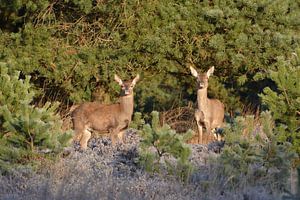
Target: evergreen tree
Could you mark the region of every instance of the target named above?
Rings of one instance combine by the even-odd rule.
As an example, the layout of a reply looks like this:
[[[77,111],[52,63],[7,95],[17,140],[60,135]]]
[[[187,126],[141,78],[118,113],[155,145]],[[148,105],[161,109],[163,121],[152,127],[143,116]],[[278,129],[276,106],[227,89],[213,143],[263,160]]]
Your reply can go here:
[[[161,126],[159,122],[159,113],[155,111],[151,112],[152,120],[151,125],[145,123],[140,131],[139,129],[139,134],[142,139],[140,144],[139,157],[139,161],[140,165],[144,167],[146,171],[153,172],[160,172],[162,166],[166,167],[170,174],[178,176],[182,181],[187,181],[192,171],[192,166],[189,161],[189,157],[191,153],[190,149],[184,142],[188,140],[192,135],[191,131],[181,135],[178,134],[167,125]],[[140,119],[138,116],[136,119]]]
[[[10,63],[18,70],[32,77],[31,81],[47,95],[39,97],[52,101],[56,99],[65,103],[90,100],[94,91],[101,91],[103,100],[117,96],[117,86],[110,80],[115,72],[123,74],[134,74],[138,71],[144,74],[144,78],[137,91],[137,106],[142,111],[161,110],[170,108],[175,102],[180,106],[191,100],[195,101],[194,83],[186,66],[187,62],[192,61],[198,69],[206,70],[213,64],[216,68],[216,72],[210,84],[210,96],[220,98],[226,105],[228,111],[242,110],[241,102],[246,103],[259,104],[257,94],[261,92],[264,87],[272,84],[264,72],[272,68],[277,56],[290,56],[299,45],[298,14],[300,9],[298,3],[293,0],[274,1],[264,0],[222,1],[217,0],[207,1],[182,1],[166,0],[151,2],[145,1],[129,0],[121,3],[117,1],[100,1],[62,0],[34,2],[23,0],[18,9],[29,2],[37,8],[33,13],[31,20],[25,21],[23,26],[15,33],[6,32],[0,36],[0,60]],[[10,10],[9,5],[4,2],[1,7],[6,10]]]
[[[63,133],[61,127],[62,123],[59,116],[55,112],[59,104],[54,104],[46,103],[41,109],[30,104],[32,102],[34,95],[31,88],[30,81],[30,77],[26,76],[24,80],[20,78],[20,72],[9,70],[5,63],[0,63],[0,85],[1,89],[0,94],[0,172],[4,171],[15,164],[24,164],[29,163],[36,158],[43,157],[45,152],[51,153],[48,155],[54,155],[60,152],[64,146],[68,143],[71,135],[68,133]]]
[[[283,192],[284,190],[289,188],[288,180],[290,176],[290,170],[292,162],[296,155],[293,151],[290,151],[290,143],[286,142],[279,142],[276,136],[277,132],[272,116],[270,112],[262,112],[259,117],[259,119],[255,119],[254,116],[239,117],[235,118],[232,124],[225,129],[225,145],[221,153],[220,157],[215,160],[220,168],[216,170],[220,173],[218,176],[224,176],[229,178],[223,178],[227,183],[220,183],[231,189],[236,189],[244,184],[256,186],[267,184],[271,189]],[[266,183],[273,183],[271,185]]]
[[[278,135],[279,141],[289,141],[293,144],[293,148],[300,156],[300,136],[299,138],[300,130],[300,84],[299,80],[300,74],[300,49],[299,49],[290,60],[286,60],[282,57],[278,57],[278,62],[275,64],[276,70],[269,70],[269,76],[272,81],[276,84],[276,88],[272,89],[268,87],[264,89],[264,93],[260,95],[263,102],[272,113],[281,131]]]

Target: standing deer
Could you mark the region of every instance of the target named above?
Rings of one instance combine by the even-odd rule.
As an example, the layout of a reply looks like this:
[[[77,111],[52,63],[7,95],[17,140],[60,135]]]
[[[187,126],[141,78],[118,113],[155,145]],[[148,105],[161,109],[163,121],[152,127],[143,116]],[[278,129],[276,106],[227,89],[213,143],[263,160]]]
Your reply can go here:
[[[198,86],[197,95],[197,99],[198,109],[196,109],[195,114],[195,118],[197,123],[198,129],[199,138],[199,142],[202,143],[203,131],[203,127],[205,127],[207,133],[210,134],[215,128],[219,128],[223,124],[224,114],[224,105],[217,99],[210,99],[207,97],[208,81],[209,77],[213,74],[214,70],[214,67],[212,67],[205,73],[199,73],[191,66],[190,65],[190,69],[193,76],[197,78],[197,88]]]
[[[116,137],[123,140],[125,130],[128,126],[131,121],[134,105],[134,100],[133,89],[139,79],[139,74],[131,81],[127,81],[123,82],[117,75],[114,75],[114,80],[121,86],[121,90],[118,104],[112,104],[108,105],[95,102],[91,102],[83,103],[73,111],[72,115],[73,123],[75,134],[75,140],[80,141],[80,145],[82,149],[87,149],[87,144],[91,136],[91,130],[101,131],[99,132],[108,131],[113,145],[116,141]]]

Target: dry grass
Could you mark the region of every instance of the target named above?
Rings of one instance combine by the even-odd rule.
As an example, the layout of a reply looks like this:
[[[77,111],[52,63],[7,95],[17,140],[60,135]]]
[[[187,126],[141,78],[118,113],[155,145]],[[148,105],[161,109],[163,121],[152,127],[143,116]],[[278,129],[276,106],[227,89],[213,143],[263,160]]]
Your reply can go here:
[[[176,130],[177,133],[183,133],[190,129],[193,130],[197,130],[197,127],[196,122],[194,118],[194,113],[195,111],[191,104],[185,107],[178,107],[161,113],[160,115],[160,119],[162,124],[166,124],[170,125],[172,129]]]
[[[160,119],[162,124],[167,124],[178,133],[183,133],[189,130],[189,129],[193,131],[194,133],[193,137],[187,142],[190,144],[200,144],[200,142],[198,132],[197,125],[194,116],[195,109],[194,109],[192,104],[187,105],[189,106],[183,107],[178,107],[161,113],[160,115]],[[202,142],[201,144],[206,144],[206,145],[216,140],[213,134],[209,134],[205,133],[203,135]]]

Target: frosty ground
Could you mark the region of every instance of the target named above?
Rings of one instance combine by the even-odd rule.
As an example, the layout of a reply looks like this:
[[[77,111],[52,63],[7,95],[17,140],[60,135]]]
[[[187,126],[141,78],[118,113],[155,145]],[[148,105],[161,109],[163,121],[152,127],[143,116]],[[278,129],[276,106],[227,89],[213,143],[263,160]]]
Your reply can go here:
[[[137,148],[140,140],[136,133],[132,130],[127,132],[126,140],[124,144],[119,144],[113,147],[108,138],[92,138],[89,143],[89,148],[85,151],[81,151],[76,144],[65,152],[65,156],[59,159],[55,164],[51,163],[34,173],[30,168],[23,168],[17,169],[9,175],[1,176],[0,183],[0,199],[4,200],[33,199],[92,199],[90,200],[99,199],[121,199],[168,199],[172,200],[181,199],[218,199],[222,200],[229,199],[260,199],[265,200],[270,199],[276,199],[276,195],[271,195],[269,191],[262,186],[252,187],[244,186],[234,191],[223,190],[226,186],[226,180],[213,174],[215,169],[208,164],[209,160],[218,157],[218,145],[204,145],[196,144],[190,145],[192,150],[191,162],[192,162],[195,170],[187,183],[180,182],[176,177],[163,173],[151,174],[146,172],[136,164],[137,154]]]

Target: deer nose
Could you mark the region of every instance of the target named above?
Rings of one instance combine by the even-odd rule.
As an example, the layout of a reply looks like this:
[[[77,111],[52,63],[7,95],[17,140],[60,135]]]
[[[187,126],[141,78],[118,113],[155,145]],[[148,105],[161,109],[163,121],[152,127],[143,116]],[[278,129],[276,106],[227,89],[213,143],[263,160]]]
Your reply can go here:
[[[204,88],[204,83],[199,83],[199,87],[202,88]]]
[[[126,89],[125,92],[124,90],[125,95],[129,95],[130,93],[130,91]]]

